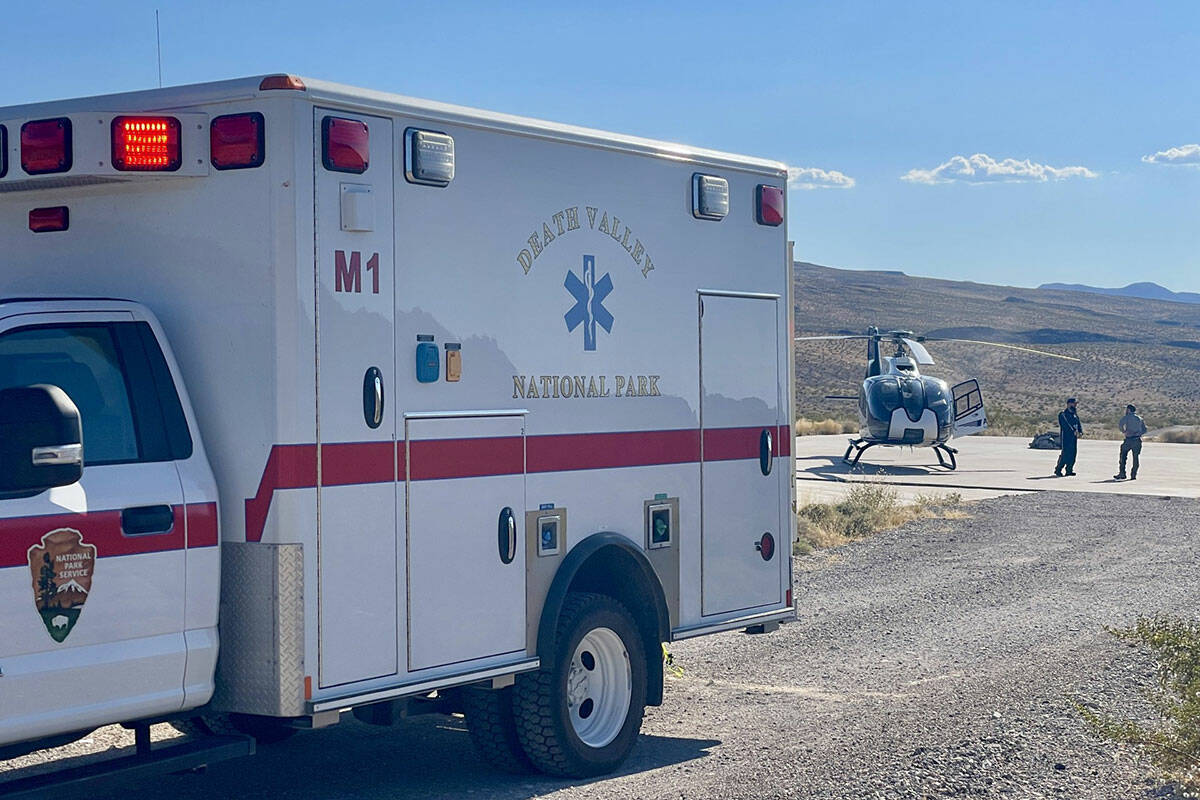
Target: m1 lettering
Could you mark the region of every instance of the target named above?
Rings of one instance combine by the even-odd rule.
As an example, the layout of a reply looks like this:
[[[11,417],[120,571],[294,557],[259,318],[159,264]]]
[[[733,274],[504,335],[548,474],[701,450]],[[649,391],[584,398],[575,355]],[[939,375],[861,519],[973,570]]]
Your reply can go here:
[[[366,266],[367,270],[372,274],[372,294],[380,294],[379,259],[379,254],[375,253],[368,260]]]
[[[362,260],[360,252],[352,251],[347,259],[346,251],[337,250],[334,255],[335,265],[335,292],[354,293],[362,293]],[[375,253],[367,260],[366,269],[371,275],[371,290],[373,294],[380,294],[379,254]]]

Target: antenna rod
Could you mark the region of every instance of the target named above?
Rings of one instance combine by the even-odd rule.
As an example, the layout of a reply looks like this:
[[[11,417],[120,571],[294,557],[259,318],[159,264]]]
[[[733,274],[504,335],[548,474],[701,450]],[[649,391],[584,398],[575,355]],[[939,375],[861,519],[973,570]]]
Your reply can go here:
[[[159,10],[155,9],[156,35],[157,58],[158,74],[158,87],[162,89],[162,62],[161,41],[159,19]]]

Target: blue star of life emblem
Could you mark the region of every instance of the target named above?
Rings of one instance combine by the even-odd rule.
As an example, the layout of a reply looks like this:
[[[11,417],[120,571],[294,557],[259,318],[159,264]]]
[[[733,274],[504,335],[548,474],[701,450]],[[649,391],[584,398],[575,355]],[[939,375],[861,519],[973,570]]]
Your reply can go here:
[[[614,318],[602,303],[614,289],[608,272],[597,282],[595,275],[595,256],[583,255],[583,276],[582,281],[572,270],[568,270],[564,284],[566,289],[576,300],[574,306],[563,316],[569,332],[573,332],[582,322],[584,337],[584,351],[596,351],[596,325],[603,327],[606,332],[611,333]]]

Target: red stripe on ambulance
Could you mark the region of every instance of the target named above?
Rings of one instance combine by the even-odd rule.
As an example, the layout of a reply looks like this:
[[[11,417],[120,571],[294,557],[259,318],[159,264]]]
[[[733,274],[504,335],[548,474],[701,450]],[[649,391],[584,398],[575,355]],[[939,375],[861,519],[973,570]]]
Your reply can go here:
[[[320,468],[323,486],[344,486],[405,480],[422,481],[519,474],[539,473],[696,463],[700,461],[700,431],[696,429],[526,436],[522,452],[522,437],[494,437],[414,441],[408,444],[408,464],[403,441],[328,444],[321,447]],[[273,446],[255,497],[246,500],[246,535],[249,542],[261,541],[273,495],[278,490],[317,487],[317,444]],[[759,427],[710,429],[704,432],[704,457],[708,462],[759,458]],[[773,457],[790,456],[791,433],[788,426],[773,427]]]

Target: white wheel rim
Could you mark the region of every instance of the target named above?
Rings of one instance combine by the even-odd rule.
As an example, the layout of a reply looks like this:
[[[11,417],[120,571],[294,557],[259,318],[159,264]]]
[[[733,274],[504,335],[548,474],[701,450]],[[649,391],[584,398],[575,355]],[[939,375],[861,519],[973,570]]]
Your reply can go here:
[[[604,747],[617,737],[627,718],[632,692],[631,668],[628,654],[620,637],[612,629],[601,627],[589,631],[578,644],[572,657],[567,679],[567,694],[568,712],[575,733],[585,745],[595,748]]]

